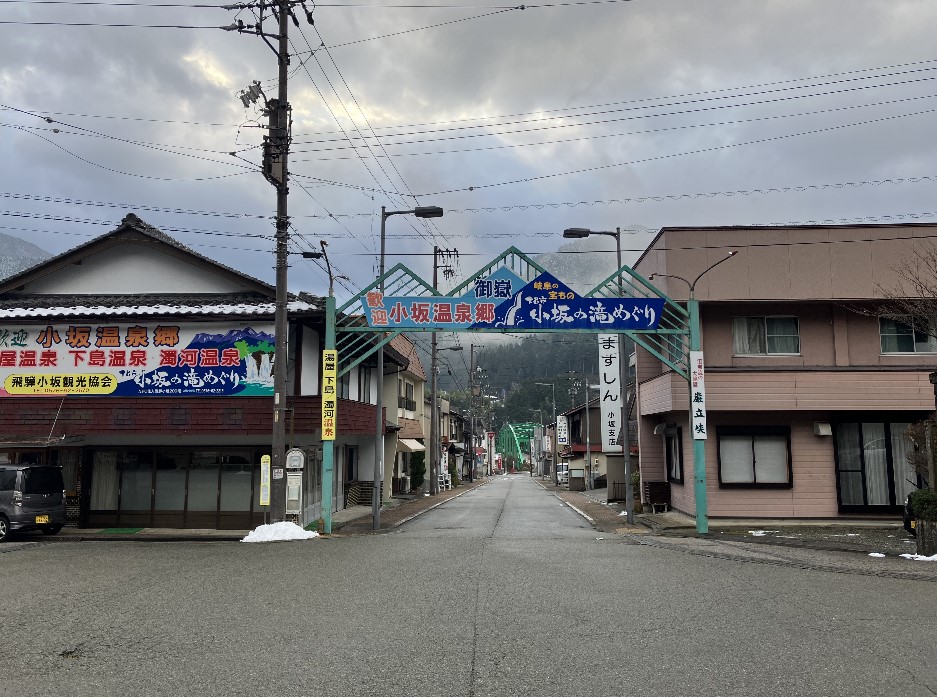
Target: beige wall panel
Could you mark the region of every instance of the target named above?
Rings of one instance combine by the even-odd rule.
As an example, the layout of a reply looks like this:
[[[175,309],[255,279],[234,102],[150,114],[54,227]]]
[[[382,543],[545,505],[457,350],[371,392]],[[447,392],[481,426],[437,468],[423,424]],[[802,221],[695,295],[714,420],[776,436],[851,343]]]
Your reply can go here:
[[[860,228],[829,229],[830,238],[834,243],[830,245],[832,276],[832,297],[848,299],[873,297],[872,266],[872,253],[869,230]]]

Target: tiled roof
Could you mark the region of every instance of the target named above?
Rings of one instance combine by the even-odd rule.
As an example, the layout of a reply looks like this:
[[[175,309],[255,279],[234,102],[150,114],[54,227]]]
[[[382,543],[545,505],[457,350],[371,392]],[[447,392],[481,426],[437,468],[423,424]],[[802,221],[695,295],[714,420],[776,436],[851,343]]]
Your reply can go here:
[[[82,257],[110,238],[116,238],[128,232],[136,232],[175,248],[191,256],[241,278],[253,285],[258,286],[273,293],[275,289],[272,285],[220,263],[193,250],[167,234],[144,221],[133,213],[128,213],[121,221],[117,228],[80,245],[48,259],[5,279],[0,282],[4,288],[11,288],[20,284],[22,279],[32,278],[41,268],[55,265],[55,264],[69,257]]]
[[[419,358],[415,345],[411,339],[404,334],[400,334],[390,341],[390,345],[404,356],[408,357],[409,363],[406,368],[407,371],[425,381],[427,377]]]
[[[0,297],[0,318],[20,318],[87,317],[109,316],[224,315],[274,315],[275,305],[271,299],[258,293],[231,293],[227,294],[158,294],[136,295],[27,295]],[[312,299],[305,295],[304,300],[294,300],[288,303],[289,311],[295,313],[313,312],[322,309],[320,305],[307,302]]]
[[[398,433],[398,438],[421,439],[425,437],[421,423],[419,420],[403,418],[398,419],[400,430]]]

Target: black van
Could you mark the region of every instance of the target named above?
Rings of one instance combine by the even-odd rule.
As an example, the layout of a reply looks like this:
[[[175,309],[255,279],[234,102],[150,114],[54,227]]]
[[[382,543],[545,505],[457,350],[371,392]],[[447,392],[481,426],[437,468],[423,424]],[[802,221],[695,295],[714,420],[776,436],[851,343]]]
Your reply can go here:
[[[64,484],[61,467],[30,464],[0,464],[0,543],[15,531],[40,530],[46,534],[55,534],[60,531],[66,521]]]

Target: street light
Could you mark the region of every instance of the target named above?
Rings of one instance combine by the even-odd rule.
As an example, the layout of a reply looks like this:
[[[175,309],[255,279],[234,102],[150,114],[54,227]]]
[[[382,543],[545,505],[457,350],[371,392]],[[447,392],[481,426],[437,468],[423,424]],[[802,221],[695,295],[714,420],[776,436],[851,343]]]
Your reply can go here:
[[[539,408],[535,409],[530,409],[531,413],[539,413],[539,421],[538,421],[540,429],[538,438],[536,428],[533,441],[534,445],[531,454],[531,477],[534,477],[534,468],[533,464],[534,458],[534,451],[536,451],[538,465],[542,454],[542,442],[544,426],[543,425],[543,410]]]
[[[627,436],[628,431],[626,399],[627,383],[627,362],[625,354],[625,334],[618,333],[619,366],[621,429],[622,456],[625,473],[626,520],[628,524],[634,524],[634,506],[632,484],[632,464],[630,453],[626,452]],[[592,235],[600,235],[613,237],[616,242],[617,268],[619,296],[623,298],[624,294],[621,272],[622,265],[621,246],[621,228],[617,227],[615,231],[596,231],[585,228],[566,228],[563,234],[564,238],[575,239],[587,238]]]
[[[724,257],[708,267],[698,274],[692,282],[681,276],[673,274],[652,273],[647,280],[652,280],[657,277],[675,278],[687,284],[689,290],[687,302],[687,309],[689,317],[689,351],[701,351],[700,335],[701,331],[698,302],[694,295],[697,282],[707,273],[720,264],[735,256],[739,252],[731,251]],[[708,506],[706,490],[705,441],[694,437],[694,471],[696,515],[697,531],[702,534],[708,533]],[[688,420],[692,425],[693,411],[693,389],[689,390]]]
[[[372,529],[377,531],[380,527],[380,510],[383,481],[384,433],[383,407],[384,351],[383,335],[379,335],[379,344],[376,357],[377,364],[376,405],[375,454],[373,479],[374,483],[372,499]],[[386,224],[387,218],[396,215],[413,215],[420,218],[438,218],[444,216],[442,207],[432,206],[416,207],[410,210],[388,211],[382,205],[381,212],[379,281],[379,289],[383,294],[384,288]]]
[[[556,477],[557,449],[557,431],[558,429],[556,411],[555,390],[555,383],[536,382],[535,385],[542,386],[550,386],[552,393],[553,420],[554,426],[554,433],[552,441],[553,449],[553,454],[551,464],[553,471],[554,484],[558,484]]]
[[[430,457],[430,476],[426,483],[424,495],[434,494],[438,493],[438,476],[439,472],[438,459],[440,452],[440,444],[436,441],[441,441],[439,431],[437,400],[437,355],[438,351],[463,351],[463,346],[456,346],[440,348],[433,344],[431,354],[431,400],[430,443],[431,450]]]

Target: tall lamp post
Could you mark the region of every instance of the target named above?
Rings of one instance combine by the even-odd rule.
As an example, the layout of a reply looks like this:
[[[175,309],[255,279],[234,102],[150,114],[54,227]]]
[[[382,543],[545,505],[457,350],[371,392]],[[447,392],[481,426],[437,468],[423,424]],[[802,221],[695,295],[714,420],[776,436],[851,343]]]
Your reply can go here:
[[[550,462],[550,465],[553,469],[553,483],[556,484],[556,418],[556,384],[551,382],[535,382],[534,384],[542,387],[546,387],[549,385],[553,401],[553,458]]]
[[[535,440],[535,448],[532,450],[536,450],[538,465],[540,462],[542,451],[542,442],[544,430],[543,417],[543,410],[538,408],[539,409],[532,409],[531,413],[539,413],[539,425],[540,427],[539,438],[535,435],[534,442]],[[531,476],[533,478],[533,457],[534,453],[532,451]]]
[[[430,475],[426,482],[425,494],[438,494],[439,457],[441,448],[440,427],[438,419],[437,395],[438,389],[437,375],[438,371],[437,362],[437,352],[442,351],[462,351],[464,347],[458,346],[438,348],[434,343],[431,354],[431,400],[430,441],[431,447],[429,467]]]
[[[380,345],[378,349],[376,359],[377,363],[376,406],[375,450],[372,504],[372,529],[377,531],[380,527],[380,511],[383,481],[384,435],[383,402],[384,360],[383,335],[379,335]],[[396,215],[413,215],[419,218],[438,218],[444,215],[443,208],[435,206],[418,207],[409,210],[387,211],[385,206],[381,207],[379,278],[385,274],[385,257],[386,223],[387,218]],[[384,281],[381,277],[379,288],[382,294],[384,290]]]
[[[634,506],[632,484],[632,461],[626,449],[628,439],[627,406],[626,394],[627,388],[627,358],[624,353],[625,349],[625,334],[618,334],[620,399],[622,456],[625,473],[626,520],[628,524],[634,524]],[[617,227],[615,231],[596,231],[585,228],[567,228],[563,234],[564,238],[575,239],[586,238],[592,235],[600,235],[613,237],[616,242],[616,252],[619,296],[624,298],[624,290],[620,271],[622,267],[621,244],[621,228]]]
[[[647,280],[659,277],[678,279],[688,285],[688,293],[687,308],[689,316],[689,351],[701,351],[700,335],[701,331],[698,302],[694,295],[697,282],[707,273],[717,266],[735,256],[739,252],[731,251],[726,256],[708,267],[698,274],[692,282],[681,276],[672,274],[652,273]],[[708,505],[706,489],[705,441],[694,434],[694,471],[696,515],[697,529],[698,533],[704,534],[708,532]],[[689,390],[688,418],[692,423],[693,409],[693,390]]]

